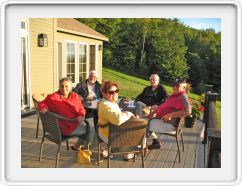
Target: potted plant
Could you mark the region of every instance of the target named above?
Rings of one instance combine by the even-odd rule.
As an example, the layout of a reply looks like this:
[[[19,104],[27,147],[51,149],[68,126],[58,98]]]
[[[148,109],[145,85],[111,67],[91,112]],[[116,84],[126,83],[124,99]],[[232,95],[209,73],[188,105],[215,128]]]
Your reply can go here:
[[[192,108],[191,115],[185,118],[185,126],[189,128],[193,127],[194,126],[197,119],[199,119],[200,115],[200,113],[204,111],[204,105],[203,107],[199,101],[190,99],[190,101]]]

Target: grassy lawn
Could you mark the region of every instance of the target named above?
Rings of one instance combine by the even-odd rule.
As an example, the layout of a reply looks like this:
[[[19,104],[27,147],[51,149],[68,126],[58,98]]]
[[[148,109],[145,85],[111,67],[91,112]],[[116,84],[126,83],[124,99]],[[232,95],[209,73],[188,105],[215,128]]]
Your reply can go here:
[[[103,80],[110,80],[118,83],[120,91],[120,97],[130,98],[134,99],[137,95],[141,93],[144,88],[149,85],[150,85],[150,82],[147,80],[142,79],[132,76],[121,73],[117,71],[105,68],[103,68]],[[217,101],[216,103],[216,107],[218,120],[219,126],[221,126],[221,102]],[[201,96],[191,93],[189,93],[189,98],[196,100],[198,100],[202,97]],[[172,87],[168,86],[169,85],[164,85],[168,93],[171,94],[172,92]]]

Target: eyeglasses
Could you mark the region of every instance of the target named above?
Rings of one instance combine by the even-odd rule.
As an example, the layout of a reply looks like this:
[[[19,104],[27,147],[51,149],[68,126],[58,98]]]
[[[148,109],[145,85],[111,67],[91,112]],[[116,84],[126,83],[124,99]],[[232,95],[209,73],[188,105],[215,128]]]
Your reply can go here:
[[[111,95],[114,95],[115,93],[119,93],[119,89],[114,90],[116,91],[108,91],[107,93]]]

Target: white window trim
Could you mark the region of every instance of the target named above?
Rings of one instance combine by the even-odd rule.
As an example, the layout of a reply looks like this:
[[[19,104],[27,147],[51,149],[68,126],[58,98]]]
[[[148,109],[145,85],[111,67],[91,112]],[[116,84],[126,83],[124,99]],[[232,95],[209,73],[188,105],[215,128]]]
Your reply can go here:
[[[74,47],[75,49],[75,82],[72,82],[72,86],[76,86],[74,85],[78,83],[76,82],[77,80],[76,70],[79,68],[77,68],[78,62],[77,64],[76,60],[78,61],[77,46],[77,42],[72,40],[65,40],[65,51],[64,55],[65,59],[64,62],[65,60],[64,65],[65,66],[64,70],[65,68],[64,73],[67,78],[67,43],[72,43],[76,46]]]
[[[98,71],[97,60],[98,62],[98,44],[96,44],[95,47],[95,70]]]
[[[89,78],[88,77],[89,71],[89,51],[90,53],[89,48],[89,44],[84,42],[78,42],[78,51],[79,49],[79,45],[85,45],[86,47],[86,75],[85,79]],[[79,66],[79,52],[78,54],[78,68]],[[79,77],[78,78],[79,80]]]
[[[59,69],[59,55],[58,42],[56,42],[56,47],[55,45],[56,49],[56,89],[58,89],[59,85],[59,79],[62,77],[59,77],[59,72],[60,74]]]
[[[89,52],[88,56],[89,58],[90,56],[90,52],[91,52],[90,50],[90,46],[95,46],[95,59],[94,57],[95,60],[95,64],[94,62],[95,67],[95,71],[98,71],[97,68],[98,70],[97,65],[97,58],[98,60],[97,56],[98,48],[98,44],[90,44],[88,48],[89,48]],[[90,70],[89,66],[90,68],[90,62],[91,64],[90,59],[90,58],[88,60],[89,63],[87,64],[89,64],[88,69],[89,72]]]

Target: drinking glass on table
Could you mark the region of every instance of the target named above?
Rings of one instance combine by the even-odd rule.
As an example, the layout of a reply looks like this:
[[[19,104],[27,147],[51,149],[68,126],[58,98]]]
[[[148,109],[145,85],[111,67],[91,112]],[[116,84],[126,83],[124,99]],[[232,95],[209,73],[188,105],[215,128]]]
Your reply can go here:
[[[129,101],[128,104],[129,107],[134,107],[134,101]]]

